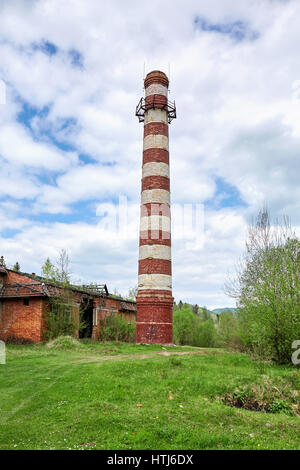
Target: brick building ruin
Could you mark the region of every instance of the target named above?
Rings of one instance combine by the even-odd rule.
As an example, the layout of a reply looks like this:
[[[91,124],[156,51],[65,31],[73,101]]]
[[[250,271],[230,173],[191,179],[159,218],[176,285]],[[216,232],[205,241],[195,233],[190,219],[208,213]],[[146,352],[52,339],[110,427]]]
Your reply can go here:
[[[77,336],[88,338],[99,339],[101,324],[101,320],[112,314],[121,315],[130,323],[135,323],[136,317],[136,303],[109,294],[106,285],[90,288],[83,288],[74,286],[62,287],[33,274],[15,272],[0,264],[0,339],[6,341],[11,339],[32,342],[41,342],[46,339],[46,333],[47,327],[46,323],[47,313],[51,308],[51,299],[59,297],[67,289],[68,297],[71,301],[72,318],[79,324],[79,311],[83,312],[83,319],[86,325],[84,329],[77,332]]]

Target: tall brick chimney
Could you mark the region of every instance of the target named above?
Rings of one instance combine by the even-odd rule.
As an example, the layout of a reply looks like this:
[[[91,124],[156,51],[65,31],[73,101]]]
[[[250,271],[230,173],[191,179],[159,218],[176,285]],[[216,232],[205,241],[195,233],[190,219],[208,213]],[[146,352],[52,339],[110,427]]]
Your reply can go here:
[[[169,154],[169,124],[176,116],[175,103],[168,102],[168,91],[169,81],[167,76],[161,71],[151,71],[144,80],[145,98],[141,99],[137,107],[136,112],[140,122],[144,122],[143,161],[142,172],[139,256],[137,311],[137,343],[156,344],[172,344],[173,339],[172,308],[173,304],[172,289],[171,255],[171,226],[170,203]]]

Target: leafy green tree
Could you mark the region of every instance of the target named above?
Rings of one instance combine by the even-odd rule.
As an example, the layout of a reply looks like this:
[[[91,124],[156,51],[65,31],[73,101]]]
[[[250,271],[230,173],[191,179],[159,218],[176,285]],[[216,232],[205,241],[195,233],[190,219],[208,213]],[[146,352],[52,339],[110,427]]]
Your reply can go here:
[[[188,307],[184,307],[180,310],[173,311],[173,322],[174,340],[175,344],[188,345],[203,347],[212,347],[216,345],[216,333],[214,323],[210,319],[204,322]]]
[[[188,308],[184,308],[175,311],[173,315],[173,322],[174,340],[176,344],[185,345],[193,345],[195,342],[195,333],[197,326],[197,318],[193,312]]]
[[[20,265],[17,261],[13,267],[13,271],[18,272],[20,272]]]
[[[66,250],[62,249],[59,254],[56,265],[52,264],[52,263],[48,257],[41,269],[42,273],[42,277],[43,277],[51,281],[66,285],[70,285],[70,269],[69,267],[70,263],[70,259],[68,254]]]
[[[194,314],[198,315],[199,311],[199,308],[197,304],[196,304],[192,306],[192,310]]]
[[[202,322],[205,322],[211,318],[211,316],[209,311],[206,306],[199,308],[199,315]]]
[[[209,319],[203,322],[202,322],[198,325],[197,346],[202,347],[215,347],[217,344],[217,338],[216,331],[214,323],[211,319]]]
[[[49,258],[47,258],[41,270],[42,276],[43,277],[49,280],[55,281],[56,279],[56,269],[54,265],[51,262]]]
[[[243,261],[238,270],[236,278],[227,287],[227,292],[238,300],[238,315],[242,338],[245,345],[261,357],[269,357],[280,363],[290,362],[292,351],[291,346],[293,341],[300,339],[300,241],[292,230],[288,218],[284,218],[281,225],[277,220],[272,226],[268,212],[265,208],[258,215],[255,221],[249,226],[248,237],[246,243],[246,251]]]
[[[233,346],[239,344],[239,327],[237,318],[229,311],[224,311],[219,315],[218,322],[217,332],[219,341],[221,346]]]

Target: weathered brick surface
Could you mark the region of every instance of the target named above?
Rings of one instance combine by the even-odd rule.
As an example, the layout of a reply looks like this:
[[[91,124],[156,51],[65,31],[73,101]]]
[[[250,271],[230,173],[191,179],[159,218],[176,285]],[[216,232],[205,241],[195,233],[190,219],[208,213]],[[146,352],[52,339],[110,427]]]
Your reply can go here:
[[[171,216],[170,207],[166,204],[152,203],[148,203],[150,204],[145,204],[141,205],[141,211],[140,215],[141,217],[155,215],[160,215],[169,217]]]
[[[156,300],[160,300],[164,302],[167,301],[172,301],[173,304],[173,301],[172,292],[168,290],[158,289],[144,289],[139,291],[138,297],[139,303],[143,300],[147,301],[150,297],[151,298],[155,297]]]
[[[169,85],[169,81],[167,75],[160,71],[153,71],[149,73],[148,73],[144,81],[144,85],[146,89],[151,84],[157,83],[161,84],[167,87],[167,89]]]
[[[144,127],[144,138],[148,135],[152,134],[153,135],[164,135],[168,137],[169,133],[168,125],[164,123],[154,122],[153,122],[146,124]]]
[[[43,316],[44,304],[42,298],[30,298],[28,307],[24,305],[24,299],[20,298],[21,299],[6,299],[2,301],[2,313],[0,323],[0,335],[4,340],[8,337],[11,336],[19,338],[24,338],[36,342],[42,341],[43,337]]]
[[[155,273],[171,275],[171,261],[162,259],[152,259],[146,258],[148,259],[139,260],[139,265],[138,274],[155,274]]]
[[[136,328],[136,343],[155,344],[173,344],[173,330],[172,323],[166,324],[137,323]]]
[[[94,305],[97,310],[97,325],[93,325],[92,339],[98,340],[100,336],[101,328],[101,320],[103,320],[107,317],[113,314],[116,315],[120,315],[129,323],[135,324],[136,320],[136,312],[132,312],[122,311],[120,313],[120,302],[123,302],[123,300],[108,298],[104,298],[104,305],[102,299],[95,299]]]
[[[169,191],[170,191],[170,179],[166,177],[162,176],[148,176],[143,178],[142,179],[142,191],[146,190],[157,189],[163,189]]]
[[[163,149],[159,148],[150,148],[148,149],[143,151],[143,164],[145,164],[151,162],[162,162],[168,164],[169,164],[169,154],[168,150]]]
[[[21,283],[35,283],[38,281],[35,279],[30,277],[24,276],[26,275],[21,275],[16,272],[15,272],[8,270],[8,274],[4,277],[4,281],[6,284]]]
[[[141,323],[172,323],[172,312],[173,298],[170,298],[168,302],[166,299],[160,299],[156,297],[138,298],[138,313],[139,311],[138,322]]]
[[[171,236],[170,232],[166,232],[161,230],[146,230],[140,232],[140,246],[144,245],[159,244],[164,245],[171,246]]]
[[[46,324],[46,317],[50,310],[48,297],[42,297],[43,291],[41,289],[41,295],[30,296],[30,290],[28,290],[28,295],[22,297],[0,298],[0,338],[5,340],[10,337],[26,339],[35,342],[39,342],[45,340]],[[93,333],[99,331],[99,321],[104,315],[115,314],[124,316],[128,321],[135,322],[135,311],[130,311],[124,310],[124,307],[135,305],[126,303],[123,299],[107,297],[90,296],[93,302],[93,307],[98,309],[98,324]],[[32,278],[22,273],[18,273],[8,270],[8,274],[1,277],[3,284],[12,284],[17,283],[21,284],[32,283],[36,284],[41,281],[37,278]],[[75,322],[79,322],[79,307],[84,298],[87,294],[74,290],[71,294],[71,298],[74,305],[72,309],[73,318]],[[24,298],[29,299],[29,305],[24,305]]]
[[[160,94],[153,94],[151,95],[146,97],[145,100],[145,108],[146,110],[154,108],[157,109],[164,109],[167,104],[167,97],[164,96]]]
[[[104,300],[105,309],[115,310],[119,310],[120,300],[112,298],[108,298],[106,297],[103,299],[99,297],[95,297],[94,300],[94,306],[97,307],[101,306]]]
[[[162,116],[163,111],[168,103],[167,90],[169,82],[167,77],[163,72],[153,71],[147,75],[144,83],[146,92],[145,103],[145,109],[143,153],[143,169],[141,199],[141,210],[139,264],[139,286],[137,302],[137,342],[164,344],[172,343],[172,313],[173,299],[171,289],[172,282],[171,273],[171,250],[162,247],[171,247],[170,220],[170,191],[168,139],[169,134],[167,114]],[[161,245],[154,250],[152,245]],[[147,230],[148,226],[153,229]]]

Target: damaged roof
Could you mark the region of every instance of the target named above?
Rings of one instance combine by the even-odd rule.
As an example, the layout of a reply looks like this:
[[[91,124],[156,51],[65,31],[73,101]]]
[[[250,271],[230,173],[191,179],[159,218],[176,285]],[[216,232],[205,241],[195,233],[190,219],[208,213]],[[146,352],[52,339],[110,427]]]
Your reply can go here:
[[[7,273],[7,269],[4,267],[6,266],[0,265],[0,275],[3,274],[1,275],[6,275]]]

